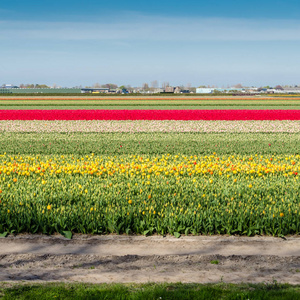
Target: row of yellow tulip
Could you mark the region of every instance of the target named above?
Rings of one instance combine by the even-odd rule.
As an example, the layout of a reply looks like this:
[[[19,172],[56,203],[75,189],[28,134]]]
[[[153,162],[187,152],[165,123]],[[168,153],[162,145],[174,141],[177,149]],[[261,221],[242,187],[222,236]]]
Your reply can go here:
[[[123,232],[148,233],[223,234],[267,234],[280,235],[300,232],[300,209],[299,194],[300,182],[298,173],[300,169],[300,155],[280,156],[273,155],[263,156],[258,155],[246,156],[219,156],[214,153],[208,156],[164,155],[137,155],[97,156],[92,154],[82,157],[77,155],[27,156],[18,156],[1,155],[0,160],[0,232],[36,232],[51,233],[66,230],[84,233],[96,233]]]

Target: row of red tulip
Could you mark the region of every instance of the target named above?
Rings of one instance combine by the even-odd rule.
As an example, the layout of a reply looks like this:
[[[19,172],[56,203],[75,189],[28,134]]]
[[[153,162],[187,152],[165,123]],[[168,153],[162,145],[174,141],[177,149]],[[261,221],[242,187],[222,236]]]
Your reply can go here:
[[[0,120],[300,120],[300,110],[0,110]]]

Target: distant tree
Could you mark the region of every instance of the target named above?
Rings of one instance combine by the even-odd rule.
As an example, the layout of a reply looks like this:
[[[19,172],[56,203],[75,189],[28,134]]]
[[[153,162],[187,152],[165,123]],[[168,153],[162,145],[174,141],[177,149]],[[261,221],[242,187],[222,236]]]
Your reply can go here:
[[[242,84],[239,83],[233,86],[235,88],[243,88]]]
[[[95,88],[100,88],[102,86],[98,83],[96,83],[92,86]]]
[[[216,89],[214,89],[213,92],[215,94],[221,94],[224,93]]]
[[[159,81],[155,80],[151,82],[151,87],[154,88],[158,88],[158,82]]]
[[[111,83],[106,83],[108,84],[101,85],[101,89],[102,88],[117,89],[118,87],[118,85]]]
[[[37,84],[33,87],[38,88],[49,88],[47,85],[43,84]]]
[[[169,82],[163,82],[162,87],[164,90],[165,88],[170,86]]]
[[[148,89],[149,91],[149,87],[148,83],[144,83],[143,86],[143,90],[147,91]]]
[[[117,88],[121,90],[126,89],[126,86],[125,85],[122,85]]]
[[[278,85],[274,87],[276,88],[275,89],[279,90],[283,90],[283,87],[279,85]]]
[[[206,88],[206,86],[205,85],[201,85],[197,88]]]

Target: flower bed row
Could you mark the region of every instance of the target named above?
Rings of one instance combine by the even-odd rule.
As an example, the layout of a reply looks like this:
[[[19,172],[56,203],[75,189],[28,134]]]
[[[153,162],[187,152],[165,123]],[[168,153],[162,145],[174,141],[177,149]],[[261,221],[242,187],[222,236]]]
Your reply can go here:
[[[213,133],[300,133],[300,121],[296,121],[284,120],[280,121],[276,120],[250,121],[214,121],[202,120],[198,121],[164,120],[91,120],[57,120],[53,121],[43,120],[2,120],[0,123],[0,132],[19,132],[56,133],[68,133],[83,132],[90,133],[119,132],[134,133],[175,132],[173,133],[186,132]]]
[[[1,181],[0,186],[0,232],[38,232],[47,233],[60,232],[64,230],[83,233],[137,233],[141,234],[154,233],[164,234],[168,233],[197,234],[267,234],[280,235],[299,233],[300,229],[299,208],[300,166],[299,155],[289,156],[272,155],[264,156],[253,155],[247,156],[223,156],[147,155],[99,156],[91,155],[82,157],[77,155],[27,156],[0,156]]]
[[[0,110],[0,120],[300,120],[300,110]]]
[[[67,154],[88,155],[92,153],[99,155],[110,155],[151,154],[173,154],[182,153],[188,155],[205,155],[215,152],[221,155],[239,154],[248,155],[255,153],[267,155],[278,154],[299,154],[300,144],[300,133],[205,133],[183,132],[165,133],[167,132],[137,133],[112,132],[104,133],[78,132],[74,133],[46,132],[30,132],[25,134],[21,132],[2,132],[0,135],[0,153],[17,154],[19,153],[35,155],[46,154],[50,155],[59,154],[63,155]]]
[[[99,97],[95,96],[91,97],[90,96],[82,97],[74,96],[76,97],[68,96],[70,97],[55,96],[57,97],[45,96],[34,96],[36,97],[28,96],[23,96],[13,97],[9,96],[9,97],[0,95],[0,100],[38,100],[36,101],[43,100],[66,100],[70,101],[79,100],[107,100],[111,101],[118,100],[126,101],[131,100],[137,101],[138,100],[142,101],[149,100],[180,100],[184,101],[195,100],[209,101],[220,100],[222,101],[227,100],[235,100],[235,101],[240,99],[250,101],[254,100],[255,101],[261,101],[265,100],[269,101],[276,100],[276,101],[281,100],[300,100],[300,96],[290,96],[286,95],[283,97],[242,97],[217,97],[200,97],[202,96],[196,97],[177,97],[179,96],[171,97],[158,97],[154,96],[146,97],[102,97],[104,96]]]

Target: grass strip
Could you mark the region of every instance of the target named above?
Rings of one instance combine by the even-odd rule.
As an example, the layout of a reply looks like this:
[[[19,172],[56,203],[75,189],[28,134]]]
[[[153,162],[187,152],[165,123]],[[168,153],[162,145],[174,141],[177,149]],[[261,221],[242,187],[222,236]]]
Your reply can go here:
[[[201,101],[197,100],[193,101],[183,100],[179,101],[147,100],[139,100],[137,101],[133,100],[129,101],[107,100],[84,100],[86,101],[78,100],[67,100],[63,101],[59,100],[45,100],[39,101],[35,100],[21,101],[9,101],[1,100],[0,106],[62,106],[111,106],[153,106],[168,106],[172,105],[179,106],[183,106],[187,105],[194,106],[241,106],[239,105],[248,106],[280,106],[300,106],[300,100],[292,101],[291,100],[285,101],[246,101],[242,100],[238,101]]]
[[[296,154],[300,153],[300,133],[190,133],[37,133],[15,133],[5,132],[0,134],[0,153],[15,154],[34,154],[38,155],[63,154],[74,154],[83,155],[93,153],[97,155],[147,154],[177,154],[179,153],[191,155],[208,154],[215,152],[219,155],[228,154],[238,154],[245,155],[254,153],[259,154]]]
[[[120,104],[124,105],[133,104],[137,105],[140,104],[156,104],[160,105],[181,104],[218,105],[238,105],[242,104],[255,105],[266,105],[270,104],[281,105],[297,104],[300,102],[300,98],[258,98],[254,99],[246,98],[180,98],[157,98],[153,97],[147,98],[141,98],[137,97],[129,98],[88,98],[72,97],[68,98],[60,97],[55,98],[41,97],[33,98],[35,97],[30,97],[26,98],[22,97],[18,98],[0,98],[0,104],[4,105],[35,104],[49,104],[53,103],[58,104],[105,104],[109,105],[112,104]]]
[[[170,100],[162,99],[73,99],[75,98],[67,99],[49,99],[45,98],[39,99],[21,99],[9,100],[0,98],[0,105],[52,105],[50,104],[59,105],[83,105],[87,104],[92,105],[92,104],[107,105],[171,105],[175,104],[180,105],[206,105],[210,106],[217,105],[281,105],[296,105],[300,103],[300,99],[272,99],[266,100],[230,99],[214,99],[210,100],[204,99],[168,99]]]
[[[277,282],[269,284],[227,284],[223,283],[217,284],[187,284],[177,283],[171,284],[167,283],[159,284],[152,283],[144,284],[102,284],[98,285],[86,284],[51,284],[53,283],[34,285],[16,285],[12,287],[5,287],[5,285],[0,286],[0,299],[6,300],[37,299],[41,300],[46,299],[117,299],[132,299],[170,299],[206,299],[262,299],[266,300],[271,299],[290,300],[299,299],[300,295],[300,287],[286,284],[279,284]]]

